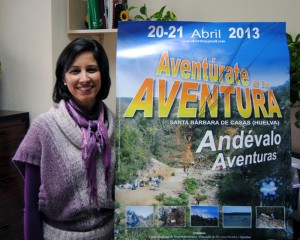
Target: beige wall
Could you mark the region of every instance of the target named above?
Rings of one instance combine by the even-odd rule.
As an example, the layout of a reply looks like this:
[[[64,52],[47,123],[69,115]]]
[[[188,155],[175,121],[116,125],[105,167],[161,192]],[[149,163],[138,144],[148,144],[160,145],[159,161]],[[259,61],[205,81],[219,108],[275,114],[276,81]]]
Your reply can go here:
[[[28,111],[30,114],[31,121],[40,114],[48,110],[53,104],[51,99],[53,86],[55,79],[54,72],[57,58],[62,50],[68,42],[78,36],[74,35],[68,36],[67,32],[66,5],[66,0],[29,0],[25,1],[11,0],[0,0],[0,60],[2,64],[3,73],[0,77],[0,109],[7,110]],[[102,41],[107,51],[111,65],[111,73],[113,82],[111,94],[106,101],[111,108],[115,109],[115,76],[116,34],[107,37]]]
[[[75,36],[67,36],[66,5],[66,0],[28,0],[24,1],[14,0],[0,0],[0,59],[2,63],[3,73],[0,77],[0,109],[11,110],[30,111],[31,121],[39,114],[48,110],[52,105],[51,97],[54,80],[54,72],[56,60],[63,47]],[[186,0],[182,1],[168,0],[129,0],[129,5],[140,7],[145,2],[148,8],[149,14],[159,10],[161,6],[167,5],[167,9],[175,12],[179,20],[194,21],[281,21],[287,22],[287,31],[294,36],[300,32],[300,17],[298,13],[300,6],[300,0],[217,0]],[[111,108],[115,109],[115,74],[116,34],[109,34],[103,39],[103,44],[107,51],[111,66],[112,88],[111,95],[106,101]],[[292,133],[293,143],[293,149],[300,153],[300,129],[293,129]],[[136,15],[137,10],[131,12]]]
[[[29,111],[32,116],[36,116],[39,113],[48,109],[51,104],[48,100],[50,98],[52,85],[52,56],[51,31],[51,1],[29,0],[31,1],[5,0],[0,0],[0,60],[2,63],[2,68],[3,72],[0,78],[0,109],[9,110],[20,110]]]

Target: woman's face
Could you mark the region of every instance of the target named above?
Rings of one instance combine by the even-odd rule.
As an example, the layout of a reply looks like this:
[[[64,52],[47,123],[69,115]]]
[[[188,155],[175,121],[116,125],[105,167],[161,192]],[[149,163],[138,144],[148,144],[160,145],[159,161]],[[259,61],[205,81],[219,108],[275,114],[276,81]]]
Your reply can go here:
[[[85,110],[91,110],[96,102],[96,97],[101,87],[101,75],[99,67],[92,53],[90,52],[84,52],[76,57],[68,70],[65,75],[64,81],[73,97],[73,99],[77,104],[81,108]]]

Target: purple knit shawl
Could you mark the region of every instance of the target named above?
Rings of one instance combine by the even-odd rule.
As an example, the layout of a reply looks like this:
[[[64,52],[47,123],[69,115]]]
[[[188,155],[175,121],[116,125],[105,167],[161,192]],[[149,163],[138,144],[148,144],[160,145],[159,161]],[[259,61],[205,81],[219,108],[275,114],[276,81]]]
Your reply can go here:
[[[102,154],[103,164],[105,172],[105,181],[107,186],[109,177],[110,158],[111,152],[109,143],[108,132],[106,127],[104,123],[104,105],[101,101],[98,105],[97,103],[96,109],[92,112],[87,112],[79,108],[74,101],[70,99],[71,100],[66,101],[66,107],[70,115],[81,129],[82,133],[82,139],[81,150],[82,158],[84,162],[86,171],[86,176],[88,183],[88,187],[90,190],[90,200],[95,202],[99,210],[97,195],[96,158],[98,153]]]

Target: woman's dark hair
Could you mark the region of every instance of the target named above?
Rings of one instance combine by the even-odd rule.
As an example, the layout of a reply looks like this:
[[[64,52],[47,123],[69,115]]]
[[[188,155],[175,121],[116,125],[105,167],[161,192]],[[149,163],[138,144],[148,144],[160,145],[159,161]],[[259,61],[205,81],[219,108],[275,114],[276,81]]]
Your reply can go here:
[[[97,100],[101,100],[106,99],[109,93],[111,82],[109,71],[109,65],[108,58],[104,49],[96,40],[85,38],[77,38],[67,45],[60,55],[57,61],[55,75],[56,73],[56,80],[53,92],[52,98],[55,103],[59,103],[61,99],[66,100],[72,98],[72,95],[64,84],[64,79],[66,72],[70,69],[71,65],[74,61],[77,56],[85,52],[91,52],[93,55],[97,63],[100,70],[101,76],[101,87],[99,92],[97,95]]]

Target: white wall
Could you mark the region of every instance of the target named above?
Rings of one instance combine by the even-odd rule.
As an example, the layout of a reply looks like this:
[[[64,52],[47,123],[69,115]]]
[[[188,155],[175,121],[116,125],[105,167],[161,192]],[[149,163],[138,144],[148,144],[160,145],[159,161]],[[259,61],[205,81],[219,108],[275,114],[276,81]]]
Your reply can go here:
[[[79,36],[68,36],[67,32],[66,5],[66,0],[29,0],[25,1],[11,0],[0,0],[0,60],[2,64],[3,73],[0,77],[0,110],[28,111],[30,114],[31,121],[38,115],[46,111],[53,105],[52,98],[52,92],[55,79],[55,69],[56,61],[60,53],[69,41]],[[106,102],[111,108],[115,109],[115,77],[116,33],[104,39],[103,43],[107,51],[111,66],[112,87],[111,94]]]
[[[52,56],[51,33],[51,0],[46,0],[42,1],[38,0],[23,1],[15,0],[0,0],[0,60],[2,63],[3,74],[0,78],[0,109],[7,110],[12,110],[29,111],[31,116],[35,116],[49,108],[51,104],[48,100],[51,96],[52,82]]]
[[[67,33],[67,20],[66,13],[67,11],[66,0],[51,0],[51,30],[50,28],[51,35],[51,39],[49,39],[52,43],[52,68],[51,73],[52,71],[53,75],[51,79],[52,84],[51,87],[51,95],[52,93],[52,89],[55,82],[55,75],[56,61],[64,47],[70,42],[70,39]],[[52,103],[52,98],[46,100]]]

